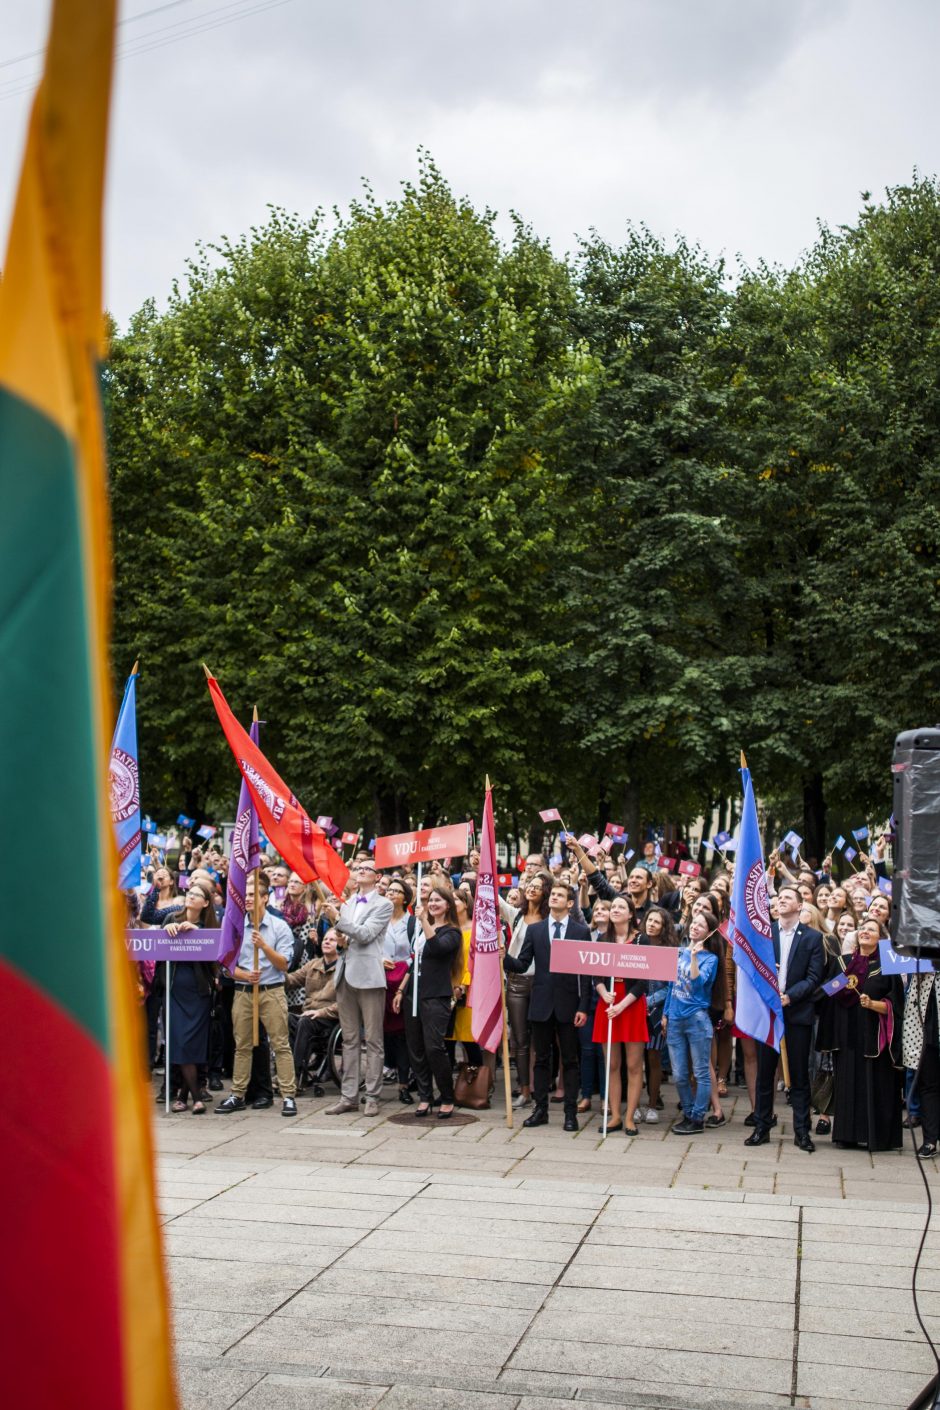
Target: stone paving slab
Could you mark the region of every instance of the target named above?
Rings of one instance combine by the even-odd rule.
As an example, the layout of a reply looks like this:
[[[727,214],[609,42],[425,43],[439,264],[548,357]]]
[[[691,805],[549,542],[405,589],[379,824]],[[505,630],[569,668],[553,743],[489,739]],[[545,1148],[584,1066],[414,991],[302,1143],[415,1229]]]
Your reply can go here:
[[[785,1406],[819,1410],[905,1406],[928,1377],[933,1363],[914,1316],[909,1278],[925,1215],[922,1181],[912,1153],[842,1152],[822,1140],[814,1158],[794,1149],[784,1116],[776,1139],[754,1153],[743,1146],[741,1098],[727,1104],[730,1124],[699,1142],[670,1137],[667,1118],[632,1140],[601,1140],[596,1118],[575,1137],[562,1132],[554,1108],[548,1129],[507,1131],[502,1111],[486,1112],[473,1127],[423,1130],[386,1125],[397,1104],[386,1103],[378,1120],[332,1121],[321,1114],[329,1099],[304,1104],[301,1122],[283,1122],[276,1110],[196,1122],[155,1115],[161,1203],[172,1288],[184,1410],[294,1410],[556,1410],[560,1402],[670,1410],[739,1410]],[[922,1264],[920,1304],[932,1333],[940,1335],[940,1238],[931,1233]]]

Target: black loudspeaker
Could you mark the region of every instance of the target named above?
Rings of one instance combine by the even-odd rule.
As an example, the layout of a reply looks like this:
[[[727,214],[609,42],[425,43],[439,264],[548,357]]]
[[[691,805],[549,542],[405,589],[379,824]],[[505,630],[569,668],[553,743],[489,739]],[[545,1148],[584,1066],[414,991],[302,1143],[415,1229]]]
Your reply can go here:
[[[918,955],[936,962],[940,959],[940,726],[903,732],[896,738],[892,765],[895,832],[890,933],[895,950],[909,957]]]

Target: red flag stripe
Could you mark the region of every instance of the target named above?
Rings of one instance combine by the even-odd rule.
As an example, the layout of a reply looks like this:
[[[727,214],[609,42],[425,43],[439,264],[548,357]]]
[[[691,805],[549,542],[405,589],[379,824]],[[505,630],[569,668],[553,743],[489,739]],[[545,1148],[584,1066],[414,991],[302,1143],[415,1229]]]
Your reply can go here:
[[[340,856],[326,845],[325,833],[313,823],[293,794],[234,716],[216,680],[209,675],[207,683],[221,726],[257,809],[264,833],[287,863],[304,881],[323,881],[335,895],[340,895],[350,874]]]

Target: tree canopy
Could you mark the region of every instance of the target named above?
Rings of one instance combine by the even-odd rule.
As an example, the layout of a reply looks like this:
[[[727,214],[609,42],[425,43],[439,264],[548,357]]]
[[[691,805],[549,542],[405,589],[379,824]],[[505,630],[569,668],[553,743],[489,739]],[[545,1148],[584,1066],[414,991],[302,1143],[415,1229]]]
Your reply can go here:
[[[895,731],[931,719],[937,692],[940,382],[940,188],[924,177],[864,205],[855,226],[821,234],[797,269],[748,269],[733,284],[722,265],[681,239],[668,244],[638,224],[617,248],[594,236],[564,262],[519,218],[501,241],[494,213],[457,198],[427,157],[417,182],[387,205],[366,194],[345,213],[304,219],[278,211],[243,238],[201,251],[162,313],[148,303],[115,338],[106,377],[116,563],[115,680],[141,657],[140,728],[146,806],[164,814],[226,811],[236,787],[198,665],[207,661],[243,719],[259,703],[265,747],[306,805],[392,832],[478,809],[485,771],[498,782],[501,808],[529,825],[538,807],[561,801],[589,825],[623,813],[631,822],[690,819],[735,794],[738,750],[745,748],[763,796],[790,826],[804,816],[813,851],[829,842],[826,813],[876,818],[888,811],[890,744]]]

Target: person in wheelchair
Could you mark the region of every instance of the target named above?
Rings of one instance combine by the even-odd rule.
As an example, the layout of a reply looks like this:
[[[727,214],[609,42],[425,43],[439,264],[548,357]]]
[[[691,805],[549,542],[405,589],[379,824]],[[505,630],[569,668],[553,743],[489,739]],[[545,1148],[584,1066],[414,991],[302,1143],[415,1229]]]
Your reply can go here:
[[[334,982],[334,974],[337,956],[337,932],[332,928],[325,933],[321,943],[322,957],[313,958],[298,969],[285,975],[287,990],[304,986],[304,1002],[301,1012],[289,1012],[289,1026],[298,1092],[312,1056],[326,1052],[329,1040],[338,1022],[338,1012]]]

